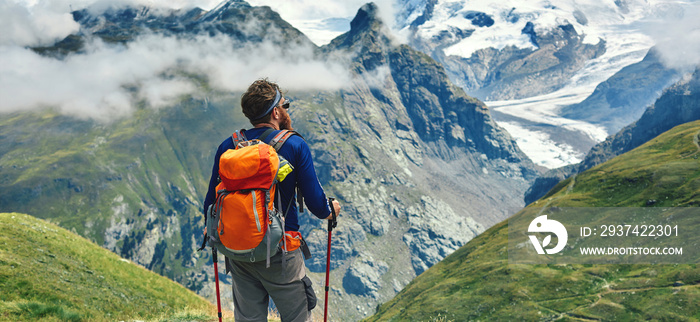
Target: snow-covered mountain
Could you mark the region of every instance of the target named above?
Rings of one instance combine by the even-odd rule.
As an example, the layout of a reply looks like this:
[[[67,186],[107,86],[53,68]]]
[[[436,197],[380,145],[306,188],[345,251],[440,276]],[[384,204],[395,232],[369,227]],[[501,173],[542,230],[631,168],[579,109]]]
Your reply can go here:
[[[585,35],[585,42],[596,44],[601,38],[607,41],[616,41],[625,36],[620,33],[620,26],[628,25],[650,16],[662,6],[669,5],[669,1],[654,0],[650,1],[634,1],[552,0],[521,1],[515,0],[496,1],[490,0],[464,0],[439,2],[435,0],[405,0],[403,5],[404,13],[398,14],[399,18],[406,17],[403,21],[397,21],[404,28],[417,27],[417,35],[425,40],[441,38],[450,33],[457,36],[454,32],[459,29],[472,31],[468,37],[457,39],[450,45],[444,48],[446,54],[468,58],[479,49],[491,47],[498,49],[502,49],[508,46],[537,49],[537,43],[532,41],[529,33],[524,31],[529,23],[533,25],[533,31],[539,34],[547,32],[561,25],[571,24],[578,34]],[[624,43],[630,43],[634,39],[627,39]]]
[[[517,138],[520,146],[537,164],[552,168],[578,162],[592,145],[603,140],[608,134],[600,124],[567,119],[560,115],[559,110],[568,105],[581,102],[592,93],[596,86],[624,67],[640,61],[654,43],[645,23],[657,18],[682,16],[682,2],[654,0],[648,1],[596,1],[564,0],[518,1],[466,0],[441,2],[408,0],[403,2],[402,13],[398,15],[403,31],[409,33],[412,45],[428,53],[446,66],[452,80],[474,96],[485,100],[493,109],[496,120]],[[638,106],[639,114],[647,106]]]
[[[697,1],[667,0],[536,0],[530,1],[508,0],[466,0],[448,1],[426,0],[377,1],[380,9],[394,16],[393,28],[397,38],[428,54],[444,65],[452,81],[473,96],[484,100],[492,109],[495,119],[517,139],[522,150],[538,164],[551,168],[579,162],[593,145],[605,139],[610,132],[600,123],[584,121],[589,118],[578,115],[577,121],[562,116],[560,110],[583,101],[592,94],[597,86],[625,67],[641,61],[667,27],[661,21],[670,20],[674,23],[690,16],[686,9]],[[252,2],[279,8],[281,15],[319,45],[327,42],[331,35],[343,33],[342,23],[351,15],[334,2],[316,4],[310,11],[311,1],[295,1],[295,6],[266,0],[256,0]],[[304,20],[304,12],[324,12],[327,18],[321,19],[317,15]],[[320,23],[329,17],[335,17],[335,23]],[[635,114],[640,115],[646,107],[639,105]],[[658,93],[663,88],[650,88],[650,92]]]
[[[697,24],[692,17],[699,15],[698,0],[532,0],[528,1],[508,0],[375,0],[382,18],[394,32],[396,39],[430,55],[444,66],[451,80],[470,95],[487,102],[498,122],[516,137],[520,146],[536,163],[552,168],[580,161],[589,148],[615,130],[608,125],[625,126],[629,120],[621,118],[607,121],[608,127],[595,121],[596,116],[578,112],[574,121],[562,115],[567,106],[579,104],[591,96],[597,86],[625,67],[641,61],[653,45],[657,46],[664,62],[679,68],[678,60],[699,60],[700,45],[695,31]],[[248,0],[252,6],[269,6],[284,20],[303,33],[318,46],[327,44],[334,38],[350,30],[350,22],[358,9],[369,0],[324,1],[302,0],[290,1]],[[14,14],[0,20],[0,26],[12,27],[13,21],[24,21],[22,28],[25,32],[0,36],[0,43],[19,42],[24,45],[50,44],[79,29],[66,9],[68,1],[42,2],[24,1],[33,4],[31,10],[12,5]],[[208,10],[207,15],[213,18],[227,6],[241,5],[240,1],[194,0],[163,1],[159,0],[120,0],[107,3],[101,0],[101,6],[129,3],[141,3],[148,7],[175,7],[187,12],[195,4]],[[633,106],[629,115],[640,115],[646,106]],[[78,8],[80,3],[89,3],[95,0],[83,0],[72,4]],[[647,89],[651,93],[660,93],[661,89],[657,87]],[[24,19],[23,11],[27,17],[40,15],[42,19]],[[593,105],[591,111],[607,108]],[[174,32],[181,26],[168,26]],[[190,11],[193,17],[198,15],[198,11]],[[591,98],[587,102],[604,102]],[[52,9],[52,15],[47,15],[47,9]],[[150,15],[154,12],[134,12]],[[645,82],[658,85],[665,82]]]

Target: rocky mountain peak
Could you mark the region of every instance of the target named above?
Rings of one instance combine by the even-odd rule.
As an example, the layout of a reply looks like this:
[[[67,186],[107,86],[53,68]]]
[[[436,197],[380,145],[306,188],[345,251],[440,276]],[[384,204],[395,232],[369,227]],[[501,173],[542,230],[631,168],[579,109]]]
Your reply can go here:
[[[331,49],[343,49],[359,47],[360,50],[368,50],[376,52],[388,47],[392,44],[392,37],[390,32],[380,16],[378,5],[370,2],[362,6],[358,11],[356,15],[351,22],[351,30],[333,40],[328,46]]]
[[[268,41],[284,48],[294,47],[300,45],[312,48],[317,48],[306,36],[283,19],[268,6],[252,6],[244,0],[226,0],[207,12],[201,8],[183,9],[167,9],[144,6],[115,5],[90,7],[72,12],[73,19],[81,25],[81,33],[69,36],[57,45],[61,50],[47,48],[43,49],[45,53],[53,51],[59,53],[79,51],[90,36],[96,36],[107,43],[126,43],[143,34],[156,34],[169,36],[188,37],[199,35],[208,35],[223,34],[236,41],[254,43]],[[272,28],[276,32],[269,32]]]
[[[373,29],[373,26],[382,25],[383,23],[378,14],[379,9],[376,4],[371,2],[364,5],[359,9],[355,17],[351,22],[351,31],[358,32],[364,31],[369,29]]]
[[[209,21],[220,20],[224,18],[227,11],[234,9],[245,8],[251,8],[251,6],[246,2],[242,0],[226,0],[217,5],[217,6],[205,14],[200,20],[203,21]]]
[[[511,137],[496,125],[484,103],[469,96],[451,83],[443,67],[428,55],[424,54],[394,40],[389,30],[382,20],[380,10],[375,3],[367,3],[359,9],[351,24],[351,30],[333,40],[330,44],[323,47],[323,51],[330,53],[338,51],[350,54],[352,70],[364,77],[385,77],[381,80],[388,88],[373,87],[370,93],[380,101],[387,103],[405,111],[408,121],[396,116],[400,121],[396,121],[395,130],[413,130],[422,140],[451,148],[464,149],[472,152],[476,151],[488,158],[507,160],[511,162],[530,162],[517,147]],[[393,95],[386,90],[399,92],[399,101],[392,100]],[[432,153],[445,156],[447,153],[433,151]]]

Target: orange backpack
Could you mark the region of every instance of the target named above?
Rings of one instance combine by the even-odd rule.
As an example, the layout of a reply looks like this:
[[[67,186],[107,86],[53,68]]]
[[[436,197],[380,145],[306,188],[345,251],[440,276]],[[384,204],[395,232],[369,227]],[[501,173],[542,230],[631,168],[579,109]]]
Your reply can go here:
[[[243,131],[236,131],[232,136],[235,148],[228,150],[221,155],[219,163],[219,177],[221,181],[216,188],[216,201],[207,211],[207,228],[209,245],[216,248],[227,257],[234,260],[256,262],[266,259],[268,268],[270,258],[278,252],[278,245],[284,237],[284,216],[275,206],[274,199],[277,183],[281,182],[293,169],[291,165],[275,151],[295,132],[282,130],[267,144],[259,140],[247,140]],[[267,130],[261,137],[267,137],[272,131]]]

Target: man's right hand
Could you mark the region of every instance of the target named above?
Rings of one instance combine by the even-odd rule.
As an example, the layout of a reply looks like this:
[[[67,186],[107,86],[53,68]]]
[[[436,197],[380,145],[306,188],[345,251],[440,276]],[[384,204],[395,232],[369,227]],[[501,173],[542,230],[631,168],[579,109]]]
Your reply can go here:
[[[325,219],[329,219],[328,220],[336,218],[340,215],[341,208],[340,204],[337,200],[333,200],[332,204],[331,205],[333,208],[335,214],[335,218],[332,213]]]

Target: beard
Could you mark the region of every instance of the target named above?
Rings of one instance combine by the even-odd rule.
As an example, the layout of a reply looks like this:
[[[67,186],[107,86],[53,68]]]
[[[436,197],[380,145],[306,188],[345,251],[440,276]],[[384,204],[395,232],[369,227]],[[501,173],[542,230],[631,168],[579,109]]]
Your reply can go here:
[[[292,122],[290,117],[288,113],[285,111],[284,110],[282,120],[280,123],[280,129],[283,130],[290,130],[290,131],[294,130],[292,126]]]

